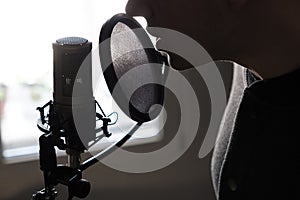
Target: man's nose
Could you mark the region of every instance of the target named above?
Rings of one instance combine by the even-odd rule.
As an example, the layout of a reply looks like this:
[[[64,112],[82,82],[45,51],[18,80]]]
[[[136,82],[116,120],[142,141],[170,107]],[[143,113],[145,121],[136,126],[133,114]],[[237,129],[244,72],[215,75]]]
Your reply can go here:
[[[151,3],[151,0],[129,0],[126,6],[126,13],[131,16],[142,16],[146,18],[147,18],[151,17],[152,13],[151,8],[149,4],[150,1]]]

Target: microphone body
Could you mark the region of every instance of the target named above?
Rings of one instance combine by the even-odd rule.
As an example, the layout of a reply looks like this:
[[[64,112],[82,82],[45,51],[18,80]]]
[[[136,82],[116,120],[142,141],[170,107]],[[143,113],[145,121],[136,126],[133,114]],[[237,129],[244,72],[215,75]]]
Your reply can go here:
[[[58,39],[53,45],[53,53],[54,57],[53,62],[54,71],[53,76],[54,89],[53,94],[53,111],[54,119],[52,132],[62,135],[66,138],[67,150],[69,157],[69,165],[76,165],[80,164],[78,156],[85,150],[89,142],[95,138],[96,115],[95,100],[93,96],[92,81],[92,60],[91,55],[92,43],[83,38],[75,37],[68,37],[66,38]]]

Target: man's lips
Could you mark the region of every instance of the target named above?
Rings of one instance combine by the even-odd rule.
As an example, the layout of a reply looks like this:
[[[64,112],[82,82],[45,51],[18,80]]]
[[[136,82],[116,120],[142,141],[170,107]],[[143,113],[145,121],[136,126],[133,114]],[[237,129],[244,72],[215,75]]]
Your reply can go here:
[[[156,43],[160,41],[162,39],[160,37],[156,37]]]
[[[154,31],[151,27],[146,27],[147,32],[153,37],[154,37],[152,40],[155,46],[157,46],[157,45],[161,40],[161,38],[158,33]]]

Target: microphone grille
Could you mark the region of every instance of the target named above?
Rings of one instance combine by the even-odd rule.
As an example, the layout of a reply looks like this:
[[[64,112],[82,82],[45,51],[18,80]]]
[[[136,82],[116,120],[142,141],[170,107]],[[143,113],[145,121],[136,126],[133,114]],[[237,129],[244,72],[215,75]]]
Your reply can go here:
[[[57,43],[61,45],[82,45],[88,43],[88,40],[80,37],[66,37],[64,38],[63,38],[56,40]]]

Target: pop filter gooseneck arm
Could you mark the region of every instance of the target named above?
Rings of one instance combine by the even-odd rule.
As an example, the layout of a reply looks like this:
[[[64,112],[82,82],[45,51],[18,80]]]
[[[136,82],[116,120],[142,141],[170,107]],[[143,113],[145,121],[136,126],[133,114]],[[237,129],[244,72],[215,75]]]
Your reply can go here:
[[[129,133],[125,135],[122,139],[116,142],[101,152],[89,159],[84,162],[83,163],[80,167],[79,169],[82,171],[86,170],[88,168],[112,153],[119,148],[125,144],[133,135],[139,128],[142,124],[143,123],[137,123],[129,132]]]

